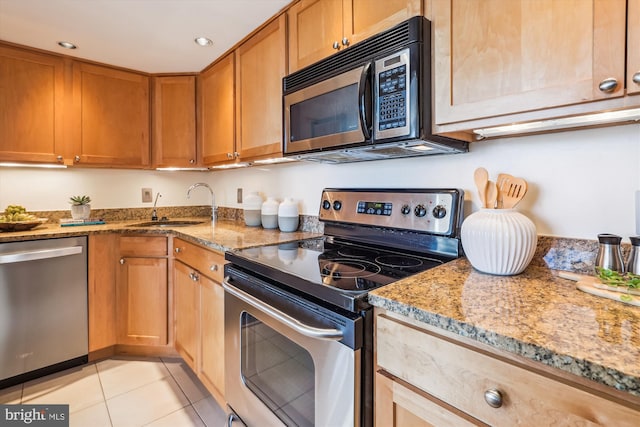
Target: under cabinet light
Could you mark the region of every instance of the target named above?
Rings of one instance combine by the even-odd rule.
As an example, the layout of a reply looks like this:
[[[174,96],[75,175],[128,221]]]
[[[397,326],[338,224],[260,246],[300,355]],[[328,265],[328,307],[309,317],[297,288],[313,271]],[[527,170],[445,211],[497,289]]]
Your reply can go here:
[[[273,158],[258,160],[253,161],[252,164],[257,165],[274,164],[292,162],[297,161],[297,159],[288,157],[276,157],[278,158]]]
[[[157,168],[154,170],[163,171],[206,171],[209,169],[204,167],[198,168],[193,168],[173,167],[165,167],[161,168]]]
[[[247,167],[251,166],[251,163],[243,162],[238,162],[240,163],[226,164],[215,166],[213,166],[209,167],[209,170],[220,169],[230,169]]]
[[[62,164],[39,164],[21,163],[5,162],[1,162],[0,167],[17,167],[40,168],[67,168],[67,166]]]
[[[579,127],[588,126],[592,126],[617,123],[622,124],[626,122],[640,121],[640,108],[632,109],[622,110],[568,117],[508,125],[477,129],[476,128],[473,132],[483,138],[486,138],[544,131],[569,129]]]

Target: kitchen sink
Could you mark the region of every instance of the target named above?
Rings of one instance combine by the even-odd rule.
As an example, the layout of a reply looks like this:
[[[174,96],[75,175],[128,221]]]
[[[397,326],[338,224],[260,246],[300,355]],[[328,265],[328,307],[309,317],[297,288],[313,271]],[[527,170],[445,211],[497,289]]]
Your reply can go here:
[[[204,223],[203,221],[191,220],[159,220],[157,221],[150,221],[138,223],[131,224],[132,226],[139,227],[177,227],[195,225]]]

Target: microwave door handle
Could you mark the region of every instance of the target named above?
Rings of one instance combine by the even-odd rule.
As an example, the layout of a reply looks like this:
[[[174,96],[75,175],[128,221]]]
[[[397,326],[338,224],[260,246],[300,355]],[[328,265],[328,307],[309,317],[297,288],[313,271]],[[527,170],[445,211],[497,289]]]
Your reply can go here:
[[[368,62],[363,68],[360,79],[359,86],[358,100],[359,106],[359,116],[362,130],[366,140],[371,140],[371,125],[367,121],[367,114],[370,107],[367,102],[367,91],[368,85],[371,79],[371,62]]]
[[[311,338],[327,340],[340,340],[344,337],[342,331],[335,329],[326,329],[316,328],[305,324],[283,312],[269,305],[247,293],[231,285],[227,276],[222,283],[224,290],[272,318],[286,325],[300,333]]]

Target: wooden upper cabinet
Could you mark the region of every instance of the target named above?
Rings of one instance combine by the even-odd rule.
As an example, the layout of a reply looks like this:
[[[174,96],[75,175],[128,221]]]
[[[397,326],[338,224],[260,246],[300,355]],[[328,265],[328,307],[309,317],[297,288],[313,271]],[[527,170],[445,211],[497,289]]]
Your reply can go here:
[[[640,94],[640,0],[628,0],[628,6],[627,48],[627,94]]]
[[[154,167],[194,167],[198,165],[198,158],[196,148],[196,104],[195,85],[196,77],[192,75],[182,76],[165,76],[153,78],[152,107],[152,158]]]
[[[65,156],[64,135],[64,62],[60,57],[32,52],[22,49],[0,45],[0,161],[39,162],[58,162],[58,156]]]
[[[235,143],[235,94],[234,90],[235,78],[235,54],[232,52],[218,61],[198,76],[198,117],[199,135],[203,164],[210,165],[234,159]]]
[[[236,49],[236,150],[243,161],[282,153],[282,80],[286,73],[286,16],[282,14]]]
[[[624,96],[625,75],[625,0],[480,0],[476,1],[454,0],[432,0],[432,9],[434,28],[435,124],[443,124],[570,105]],[[615,79],[618,83],[610,90],[601,89],[600,85],[607,79]]]
[[[287,12],[289,23],[289,72],[293,72],[318,61],[340,50],[389,28],[413,16],[422,14],[422,0],[302,0],[291,7]]]
[[[74,67],[73,85],[74,84],[73,102],[74,134],[80,151],[75,154],[77,164],[119,167],[148,167],[150,162],[149,117],[149,77],[143,74],[79,62],[75,62]]]

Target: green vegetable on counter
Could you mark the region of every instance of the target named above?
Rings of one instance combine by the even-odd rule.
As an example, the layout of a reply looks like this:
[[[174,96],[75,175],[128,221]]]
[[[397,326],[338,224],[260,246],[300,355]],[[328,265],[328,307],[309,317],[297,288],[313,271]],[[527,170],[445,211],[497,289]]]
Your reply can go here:
[[[598,274],[598,278],[602,281],[602,283],[608,286],[618,286],[636,289],[640,289],[640,275],[629,273],[623,274],[606,268],[596,267],[596,273]]]

